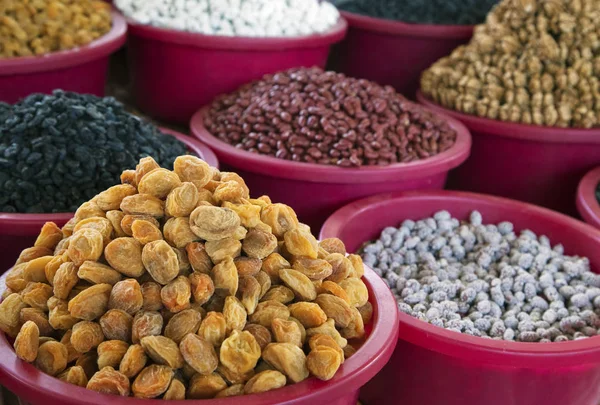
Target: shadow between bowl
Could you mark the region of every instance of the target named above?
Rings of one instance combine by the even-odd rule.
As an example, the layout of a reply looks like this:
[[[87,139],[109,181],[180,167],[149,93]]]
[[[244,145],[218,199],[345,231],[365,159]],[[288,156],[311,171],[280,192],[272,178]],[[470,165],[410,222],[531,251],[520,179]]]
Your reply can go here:
[[[600,167],[599,167],[587,173],[581,181],[578,188],[576,205],[581,216],[587,223],[600,229],[600,203],[596,196],[596,191],[600,183]]]

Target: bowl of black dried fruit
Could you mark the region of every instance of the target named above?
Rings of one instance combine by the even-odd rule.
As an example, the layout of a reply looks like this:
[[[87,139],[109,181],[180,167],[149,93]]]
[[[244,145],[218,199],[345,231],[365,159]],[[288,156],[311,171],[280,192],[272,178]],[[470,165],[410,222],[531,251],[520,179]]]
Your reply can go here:
[[[600,166],[586,174],[579,184],[576,203],[579,214],[586,222],[600,229]]]
[[[390,85],[408,97],[413,98],[418,87],[420,73],[438,59],[449,54],[458,46],[468,42],[473,34],[474,26],[484,21],[487,13],[497,0],[470,1],[440,0],[330,0],[337,6],[349,25],[348,33],[345,39],[333,49],[331,61],[334,70],[355,77],[359,77],[374,81],[383,85]]]
[[[190,137],[168,130],[158,128],[126,112],[121,104],[113,99],[60,91],[56,91],[51,95],[34,94],[13,105],[0,104],[0,223],[0,243],[7,249],[0,259],[0,267],[5,269],[11,266],[17,258],[17,252],[34,245],[35,239],[45,222],[54,222],[59,226],[65,225],[81,203],[91,198],[104,189],[120,182],[121,172],[144,156],[152,156],[170,168],[174,159],[181,154],[192,153],[202,158],[212,165],[217,166],[218,162],[211,150]],[[25,254],[42,257],[47,254],[46,250],[34,247]]]
[[[381,192],[417,189],[443,189],[449,171],[459,165],[469,156],[471,141],[469,133],[460,122],[430,112],[407,100],[389,87],[382,87],[369,81],[349,78],[342,74],[324,71],[318,68],[300,68],[265,76],[262,80],[246,85],[235,93],[217,98],[212,104],[196,113],[191,122],[191,133],[214,150],[222,165],[242,175],[252,190],[259,195],[266,194],[294,207],[300,218],[316,230],[335,209],[353,200]]]

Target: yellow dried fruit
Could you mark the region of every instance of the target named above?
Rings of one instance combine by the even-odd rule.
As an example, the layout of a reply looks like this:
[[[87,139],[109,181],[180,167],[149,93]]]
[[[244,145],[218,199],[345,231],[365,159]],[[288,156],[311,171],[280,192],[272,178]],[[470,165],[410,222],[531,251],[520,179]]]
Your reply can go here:
[[[275,204],[268,205],[261,210],[261,221],[270,226],[274,235],[279,239],[283,238],[285,233],[298,228],[299,224],[296,214],[291,207],[284,204],[277,203]]]
[[[307,276],[296,270],[288,269],[282,269],[279,273],[280,278],[296,295],[300,300],[313,301],[317,296],[317,292],[315,287],[312,282]]]
[[[277,301],[270,300],[259,303],[255,311],[249,318],[250,322],[259,324],[267,328],[271,327],[272,321],[278,318],[286,320],[290,317],[290,310],[283,304]]]
[[[21,252],[15,264],[15,266],[25,263],[27,263],[32,260],[38,258],[52,255],[52,250],[42,246],[37,247],[33,247],[25,249]],[[32,281],[34,280],[29,280]]]
[[[337,344],[343,349],[345,348],[348,343],[346,339],[342,337],[338,331],[335,327],[335,322],[333,319],[329,319],[324,323],[317,327],[307,329],[306,332],[309,339],[314,335],[321,334],[329,336],[334,339]]]
[[[186,252],[191,265],[193,270],[196,272],[207,274],[212,270],[213,264],[205,248],[204,244],[198,242],[194,242],[186,245]]]
[[[133,238],[127,237],[122,237],[114,240],[107,245],[104,251],[104,255],[106,260],[111,267],[123,275],[130,277],[139,277],[143,275],[145,271],[142,256],[142,246],[138,241]]]
[[[198,311],[191,309],[186,309],[174,315],[168,322],[164,331],[164,336],[172,339],[175,343],[179,344],[184,337],[188,334],[197,332],[201,323],[201,315]]]
[[[293,269],[298,271],[305,275],[312,280],[323,280],[330,276],[333,272],[332,266],[326,260],[318,259],[313,259],[306,257],[301,256],[297,257],[293,264]]]
[[[44,256],[36,258],[29,261],[24,264],[22,269],[23,273],[23,278],[27,281],[40,282],[44,283],[47,282],[45,272],[45,268],[48,263],[52,261],[52,256]]]
[[[133,317],[126,312],[118,309],[112,309],[108,311],[100,318],[99,323],[106,338],[110,340],[121,340],[127,342],[131,341]]]
[[[14,292],[20,292],[26,288],[29,281],[24,279],[23,270],[25,264],[21,264],[12,268],[7,274],[5,279],[5,283],[8,288]]]
[[[85,219],[95,217],[104,217],[105,213],[94,201],[89,201],[84,203],[76,210],[73,223],[68,222],[63,229],[64,234],[65,228],[72,230],[75,224]]]
[[[233,330],[229,337],[223,341],[220,350],[220,359],[222,364],[233,372],[243,374],[253,370],[261,356],[261,349],[253,335],[249,332],[245,331]]]
[[[159,199],[165,199],[171,191],[181,185],[181,181],[176,173],[166,169],[158,168],[145,174],[138,183],[138,189],[140,194],[147,194]]]
[[[284,257],[277,253],[273,253],[266,257],[263,261],[262,266],[262,270],[270,277],[273,284],[277,284],[280,282],[279,277],[279,271],[283,269],[289,269],[293,267]]]
[[[80,321],[80,320],[72,316],[68,310],[68,306],[67,301],[53,297],[48,300],[49,312],[49,322],[52,327],[57,330],[67,330],[73,327],[73,325]]]
[[[322,282],[318,289],[318,293],[322,294],[323,293],[328,293],[333,295],[345,301],[349,304],[351,304],[350,298],[344,289],[338,284],[329,280]]]
[[[135,379],[131,387],[131,389],[135,397],[140,398],[155,398],[166,392],[170,385],[174,375],[174,371],[169,367],[161,365],[150,365],[142,370]]]
[[[272,342],[272,337],[269,329],[261,325],[257,324],[246,324],[244,331],[247,331],[252,334],[255,338],[262,351],[270,343]]]
[[[141,345],[137,344],[132,344],[127,350],[121,361],[119,368],[119,372],[126,376],[128,378],[132,378],[136,376],[145,366],[147,362],[147,356],[144,350]]]
[[[241,302],[249,315],[253,314],[259,302],[262,290],[260,285],[256,278],[250,276],[245,277],[241,277],[239,281],[239,288],[238,293],[240,297]]]
[[[338,253],[344,255],[346,254],[346,248],[344,244],[340,239],[336,238],[327,238],[319,242],[319,247],[323,248],[326,251],[330,254],[334,253]]]
[[[108,305],[108,309],[120,309],[131,315],[135,315],[142,308],[143,302],[143,298],[140,285],[136,279],[125,279],[115,284],[112,288]]]
[[[88,321],[92,321],[106,313],[106,311],[109,305],[109,300],[113,287],[109,284],[96,284],[82,291],[68,302],[68,311],[73,317]]]
[[[23,325],[27,322],[30,321],[36,324],[38,328],[40,336],[49,336],[53,334],[54,330],[48,321],[48,317],[46,313],[42,310],[34,308],[23,308],[20,312],[19,323]]]
[[[98,367],[100,370],[105,367],[109,366],[113,368],[118,368],[123,358],[129,347],[128,343],[121,340],[108,340],[110,341],[105,341],[100,344],[97,349],[98,357]]]
[[[54,341],[49,341],[40,345],[37,354],[35,361],[35,365],[43,372],[52,376],[55,376],[65,370],[67,365],[68,352],[66,347],[61,343]]]
[[[209,375],[215,371],[219,363],[219,359],[212,344],[201,337],[192,333],[188,333],[180,342],[179,347],[185,361],[191,367],[197,372],[204,375]]]
[[[125,197],[121,203],[120,208],[125,214],[134,215],[146,215],[157,218],[162,218],[164,215],[164,202],[160,199],[148,194],[137,194],[131,196]]]
[[[328,317],[334,320],[336,327],[344,328],[349,325],[353,318],[353,314],[352,309],[347,302],[340,298],[329,294],[320,294],[314,301],[318,304]]]
[[[274,234],[255,228],[249,231],[244,239],[242,246],[243,251],[250,257],[255,258],[262,259],[274,252],[277,247],[277,240]]]
[[[174,313],[179,312],[190,307],[191,291],[191,284],[187,277],[179,276],[162,288],[161,293],[161,298],[165,308]]]
[[[95,348],[104,341],[104,335],[100,326],[98,323],[86,321],[82,321],[73,326],[72,333],[70,341],[76,351],[80,353],[85,353]]]
[[[245,384],[244,389],[244,394],[255,394],[265,392],[283,387],[286,385],[287,381],[286,376],[280,372],[275,370],[268,370],[260,372],[253,377]]]
[[[236,385],[232,385],[225,389],[219,392],[214,398],[223,398],[239,396],[244,395],[244,384],[234,384]]]
[[[177,344],[172,340],[163,336],[147,336],[141,339],[141,344],[147,354],[155,363],[168,366],[175,369],[183,367],[184,360]]]
[[[168,244],[163,239],[146,244],[143,249],[142,254],[142,259],[144,266],[153,279],[164,286],[177,277],[179,270],[179,266],[177,256]]]
[[[118,210],[113,210],[106,212],[106,218],[110,221],[113,228],[114,236],[118,238],[122,237],[131,236],[126,234],[122,228],[121,224],[125,216],[123,212],[117,209]]]
[[[216,241],[207,241],[205,245],[206,252],[210,258],[213,263],[217,264],[228,258],[235,258],[239,256],[241,252],[242,247],[242,243],[232,238],[226,238]]]
[[[142,308],[145,311],[160,311],[163,307],[161,296],[161,292],[162,286],[157,283],[152,281],[148,281],[140,285],[143,299],[143,303]]]
[[[210,241],[218,240],[232,236],[240,225],[241,222],[239,216],[231,209],[213,206],[201,205],[194,210],[190,217],[190,226],[192,231],[203,240]]]
[[[58,244],[63,238],[62,230],[53,222],[46,222],[43,226],[34,244],[34,247],[42,247],[53,251]]]
[[[238,288],[238,273],[232,258],[229,257],[213,267],[211,271],[211,276],[214,282],[215,289],[226,291],[230,295],[235,296]]]
[[[141,220],[135,219],[131,226],[131,230],[133,238],[137,240],[140,244],[144,245],[151,242],[163,239],[162,233],[158,227],[151,222],[146,220]]]
[[[174,162],[174,171],[179,177],[182,182],[191,182],[196,186],[198,190],[202,189],[213,177],[213,170],[206,162],[195,156],[189,155],[177,157]]]
[[[9,335],[13,335],[16,329],[19,325],[19,319],[20,311],[28,305],[23,302],[21,296],[17,293],[12,293],[0,303],[0,329]]]
[[[264,301],[270,300],[274,300],[282,303],[287,304],[291,302],[295,299],[295,295],[293,291],[289,288],[282,285],[273,286],[265,295],[262,299]]]
[[[230,334],[234,330],[243,330],[246,323],[247,313],[244,307],[240,301],[236,297],[232,296],[226,297],[224,306],[223,310],[223,314],[225,318],[227,327],[227,334]]]
[[[215,347],[220,347],[226,336],[227,328],[227,324],[225,318],[222,313],[216,312],[209,312],[201,323],[200,327],[197,334]]]
[[[30,363],[34,362],[38,354],[39,344],[39,330],[37,326],[34,322],[28,320],[21,328],[14,342],[15,354],[21,359]]]
[[[98,371],[97,362],[97,353],[95,351],[82,354],[77,359],[75,365],[77,367],[81,367],[84,371],[87,378],[89,379]]]
[[[360,307],[364,305],[368,302],[369,293],[367,288],[363,281],[357,278],[352,277],[341,281],[339,284],[340,287],[344,289],[349,299],[349,304],[354,307]]]
[[[357,308],[351,307],[352,317],[350,322],[348,326],[339,330],[342,336],[347,339],[359,339],[365,336],[365,332],[364,325],[361,313],[359,312]]]
[[[102,233],[92,228],[84,228],[74,233],[71,237],[67,253],[70,258],[77,267],[87,260],[96,261],[102,256],[104,248],[104,239]]]
[[[135,174],[135,184],[138,185],[146,174],[156,169],[160,168],[159,164],[151,157],[145,157],[141,159],[136,167]]]
[[[296,256],[305,256],[316,260],[318,256],[318,243],[315,237],[309,232],[298,228],[286,232],[284,236],[285,246],[289,253]]]
[[[327,280],[338,283],[344,280],[354,274],[354,267],[348,258],[343,255],[336,253],[326,256],[325,260],[331,264],[333,270],[332,275],[327,278]]]
[[[176,218],[171,218],[164,224],[163,231],[165,240],[177,248],[185,248],[189,244],[200,239],[192,230],[190,226],[190,221],[188,217],[174,217]]]
[[[331,336],[318,334],[312,336],[309,340],[309,346],[311,350],[312,350],[319,346],[326,346],[331,348],[337,351],[341,359],[341,363],[343,363],[345,357],[344,352],[337,343]]]
[[[132,343],[139,343],[142,338],[149,336],[156,336],[161,334],[163,326],[163,318],[160,313],[152,311],[140,311],[134,317],[132,325]]]
[[[59,379],[70,384],[82,387],[86,387],[88,383],[88,378],[84,370],[81,366],[74,366],[67,369],[58,376]]]
[[[163,397],[164,400],[184,400],[186,393],[186,389],[184,385],[179,379],[173,378],[168,388]]]
[[[255,279],[257,280],[261,287],[261,293],[259,297],[259,300],[263,298],[272,286],[271,278],[263,271],[261,271],[255,275]]]
[[[196,374],[190,379],[187,394],[187,399],[209,399],[213,398],[221,391],[227,388],[227,385],[223,378],[217,373],[213,373],[209,375]]]
[[[47,284],[41,283],[30,282],[25,289],[21,291],[21,295],[23,302],[31,307],[40,309],[44,310],[48,310],[47,302],[49,298],[53,295],[53,290],[51,286]]]
[[[354,271],[355,272],[349,276],[361,279],[364,275],[364,265],[362,259],[359,255],[354,254],[350,254],[347,258],[349,259],[353,267]]]
[[[109,266],[97,262],[89,261],[85,261],[78,269],[77,275],[80,279],[85,280],[93,284],[107,284],[114,285],[121,280],[121,274]]]
[[[189,275],[189,279],[191,287],[191,293],[195,302],[200,305],[203,305],[210,300],[214,293],[215,287],[211,277],[206,274],[200,273],[194,273]]]
[[[124,396],[129,396],[130,392],[130,383],[128,378],[121,373],[115,370],[111,367],[106,367],[95,373],[89,381],[87,385],[87,389],[106,394],[110,394]]]
[[[113,231],[112,225],[110,221],[103,217],[91,217],[80,221],[74,226],[73,232],[76,233],[82,229],[92,229],[96,230],[101,233],[103,238],[103,242],[105,245],[110,242]]]
[[[281,319],[274,319],[271,326],[272,331],[276,342],[281,343],[291,343],[299,347],[302,347],[302,336],[300,328],[294,321],[285,320]]]
[[[306,354],[297,346],[290,343],[270,343],[265,349],[262,354],[263,359],[282,373],[286,375],[289,379],[295,383],[302,381],[308,377],[309,373],[306,364]]]
[[[367,302],[366,304],[358,308],[359,312],[361,315],[364,324],[369,324],[371,321],[373,314],[373,307],[371,303]]]
[[[322,380],[327,381],[334,377],[341,364],[341,357],[339,353],[336,349],[326,346],[317,346],[311,350],[307,357],[306,362],[309,371],[313,375]]]

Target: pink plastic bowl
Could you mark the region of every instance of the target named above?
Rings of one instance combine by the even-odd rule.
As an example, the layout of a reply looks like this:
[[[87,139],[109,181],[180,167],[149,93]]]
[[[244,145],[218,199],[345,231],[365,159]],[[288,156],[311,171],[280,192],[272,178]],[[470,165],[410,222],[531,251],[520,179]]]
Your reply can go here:
[[[600,164],[600,128],[592,129],[568,129],[509,123],[475,117],[444,108],[428,100],[420,92],[416,95],[420,102],[433,110],[449,115],[465,124],[471,132],[473,140],[472,154],[465,164],[450,177],[449,188],[497,195],[537,204],[571,215],[576,215],[574,199],[579,181],[585,173]]]
[[[127,28],[124,18],[116,12],[112,12],[113,25],[111,30],[105,35],[86,46],[71,50],[56,52],[36,57],[24,57],[0,59],[0,101],[14,103],[32,93],[50,93],[56,89],[103,96],[105,92],[106,77],[110,55],[117,50],[125,43]]]
[[[360,388],[384,367],[392,354],[398,337],[398,313],[395,299],[383,281],[371,270],[366,268],[364,280],[369,290],[370,300],[374,308],[373,321],[368,327],[370,331],[368,338],[356,354],[345,362],[332,380],[325,382],[312,378],[297,384],[262,394],[233,398],[211,400],[191,401],[190,404],[217,405],[341,405],[356,405]],[[152,401],[103,395],[58,380],[39,371],[33,366],[18,359],[4,334],[0,332],[0,383],[20,397],[34,405],[104,405],[108,403],[116,405],[149,405]],[[5,274],[0,280],[0,293],[5,290]],[[160,404],[184,404],[179,401],[161,401]]]
[[[0,245],[4,253],[0,257],[0,269],[7,269],[13,265],[23,249],[33,246],[34,243],[44,223],[49,221],[54,222],[60,227],[73,217],[74,213],[37,214],[9,213],[4,213],[0,212]],[[203,145],[191,137],[161,127],[161,132],[172,135],[187,145],[189,151],[205,160],[210,165],[218,168],[219,164],[216,156],[209,148]]]
[[[342,11],[342,16],[348,21],[349,27],[346,39],[334,48],[332,59],[334,69],[350,76],[368,79],[383,85],[391,85],[399,92],[413,99],[418,87],[421,73],[439,59],[450,54],[457,46],[467,43],[473,35],[474,26],[427,25],[413,24],[364,16],[358,14]]]
[[[341,18],[336,25],[323,34],[289,38],[259,38],[212,36],[141,25],[129,20],[129,40],[128,47],[130,71],[133,82],[133,91],[139,107],[153,117],[173,122],[188,123],[191,116],[202,106],[206,105],[219,95],[233,91],[242,85],[260,78],[266,74],[301,66],[311,67],[316,66],[324,67],[332,44],[340,41],[346,35],[347,23]]]
[[[580,215],[586,222],[600,229],[600,204],[596,197],[596,190],[600,182],[600,166],[587,174],[580,183],[578,188],[576,204]]]
[[[457,141],[451,149],[431,158],[415,162],[396,164],[384,167],[363,167],[356,169],[324,165],[293,162],[257,154],[238,149],[216,138],[205,129],[204,119],[208,106],[193,116],[191,123],[191,133],[208,146],[216,153],[224,169],[234,171],[242,176],[255,196],[268,195],[275,201],[287,204],[294,208],[300,220],[317,230],[329,215],[342,206],[354,200],[382,192],[421,189],[442,189],[445,184],[448,172],[463,163],[469,155],[471,142],[468,130],[461,123],[447,117],[450,124],[458,133]]]
[[[521,343],[489,340],[461,334],[436,327],[400,312],[400,334],[398,344],[390,362],[361,392],[361,398],[368,404],[445,405],[596,405],[600,402],[600,337],[561,343]],[[321,238],[338,237],[344,241],[349,252],[356,251],[364,241],[376,239],[386,226],[397,226],[405,219],[417,220],[430,216],[440,210],[447,210],[458,219],[466,219],[472,210],[480,210],[486,223],[496,223],[506,220],[513,221],[516,231],[527,229],[548,236],[553,243],[564,243],[566,253],[587,256],[595,272],[600,272],[600,231],[579,221],[543,208],[502,198],[468,193],[444,191],[431,192],[423,191],[379,195],[352,203],[339,210],[327,220],[321,232]]]

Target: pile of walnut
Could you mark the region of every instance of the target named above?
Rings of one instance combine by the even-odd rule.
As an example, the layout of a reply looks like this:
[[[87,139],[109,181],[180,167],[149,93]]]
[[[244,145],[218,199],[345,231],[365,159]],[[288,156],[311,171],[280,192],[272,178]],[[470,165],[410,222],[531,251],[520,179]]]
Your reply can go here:
[[[312,375],[324,380],[331,379],[347,357],[353,354],[364,336],[364,325],[373,315],[367,289],[361,280],[364,270],[359,255],[347,255],[343,243],[336,238],[318,242],[289,206],[271,203],[269,197],[249,198],[249,191],[240,175],[218,171],[194,156],[181,156],[175,160],[173,172],[159,167],[151,157],[142,159],[136,169],[122,173],[122,184],[112,187],[82,205],[64,228],[46,222],[33,248],[25,249],[5,281],[9,290],[0,306],[0,328],[15,339],[16,356],[65,381],[100,392],[144,398],[203,399],[264,392],[302,381]]]
[[[589,128],[600,126],[600,0],[503,0],[490,13],[485,24],[476,27],[474,36],[469,44],[457,48],[450,56],[442,58],[423,74],[420,86],[425,96],[448,108],[490,119],[546,126]]]

